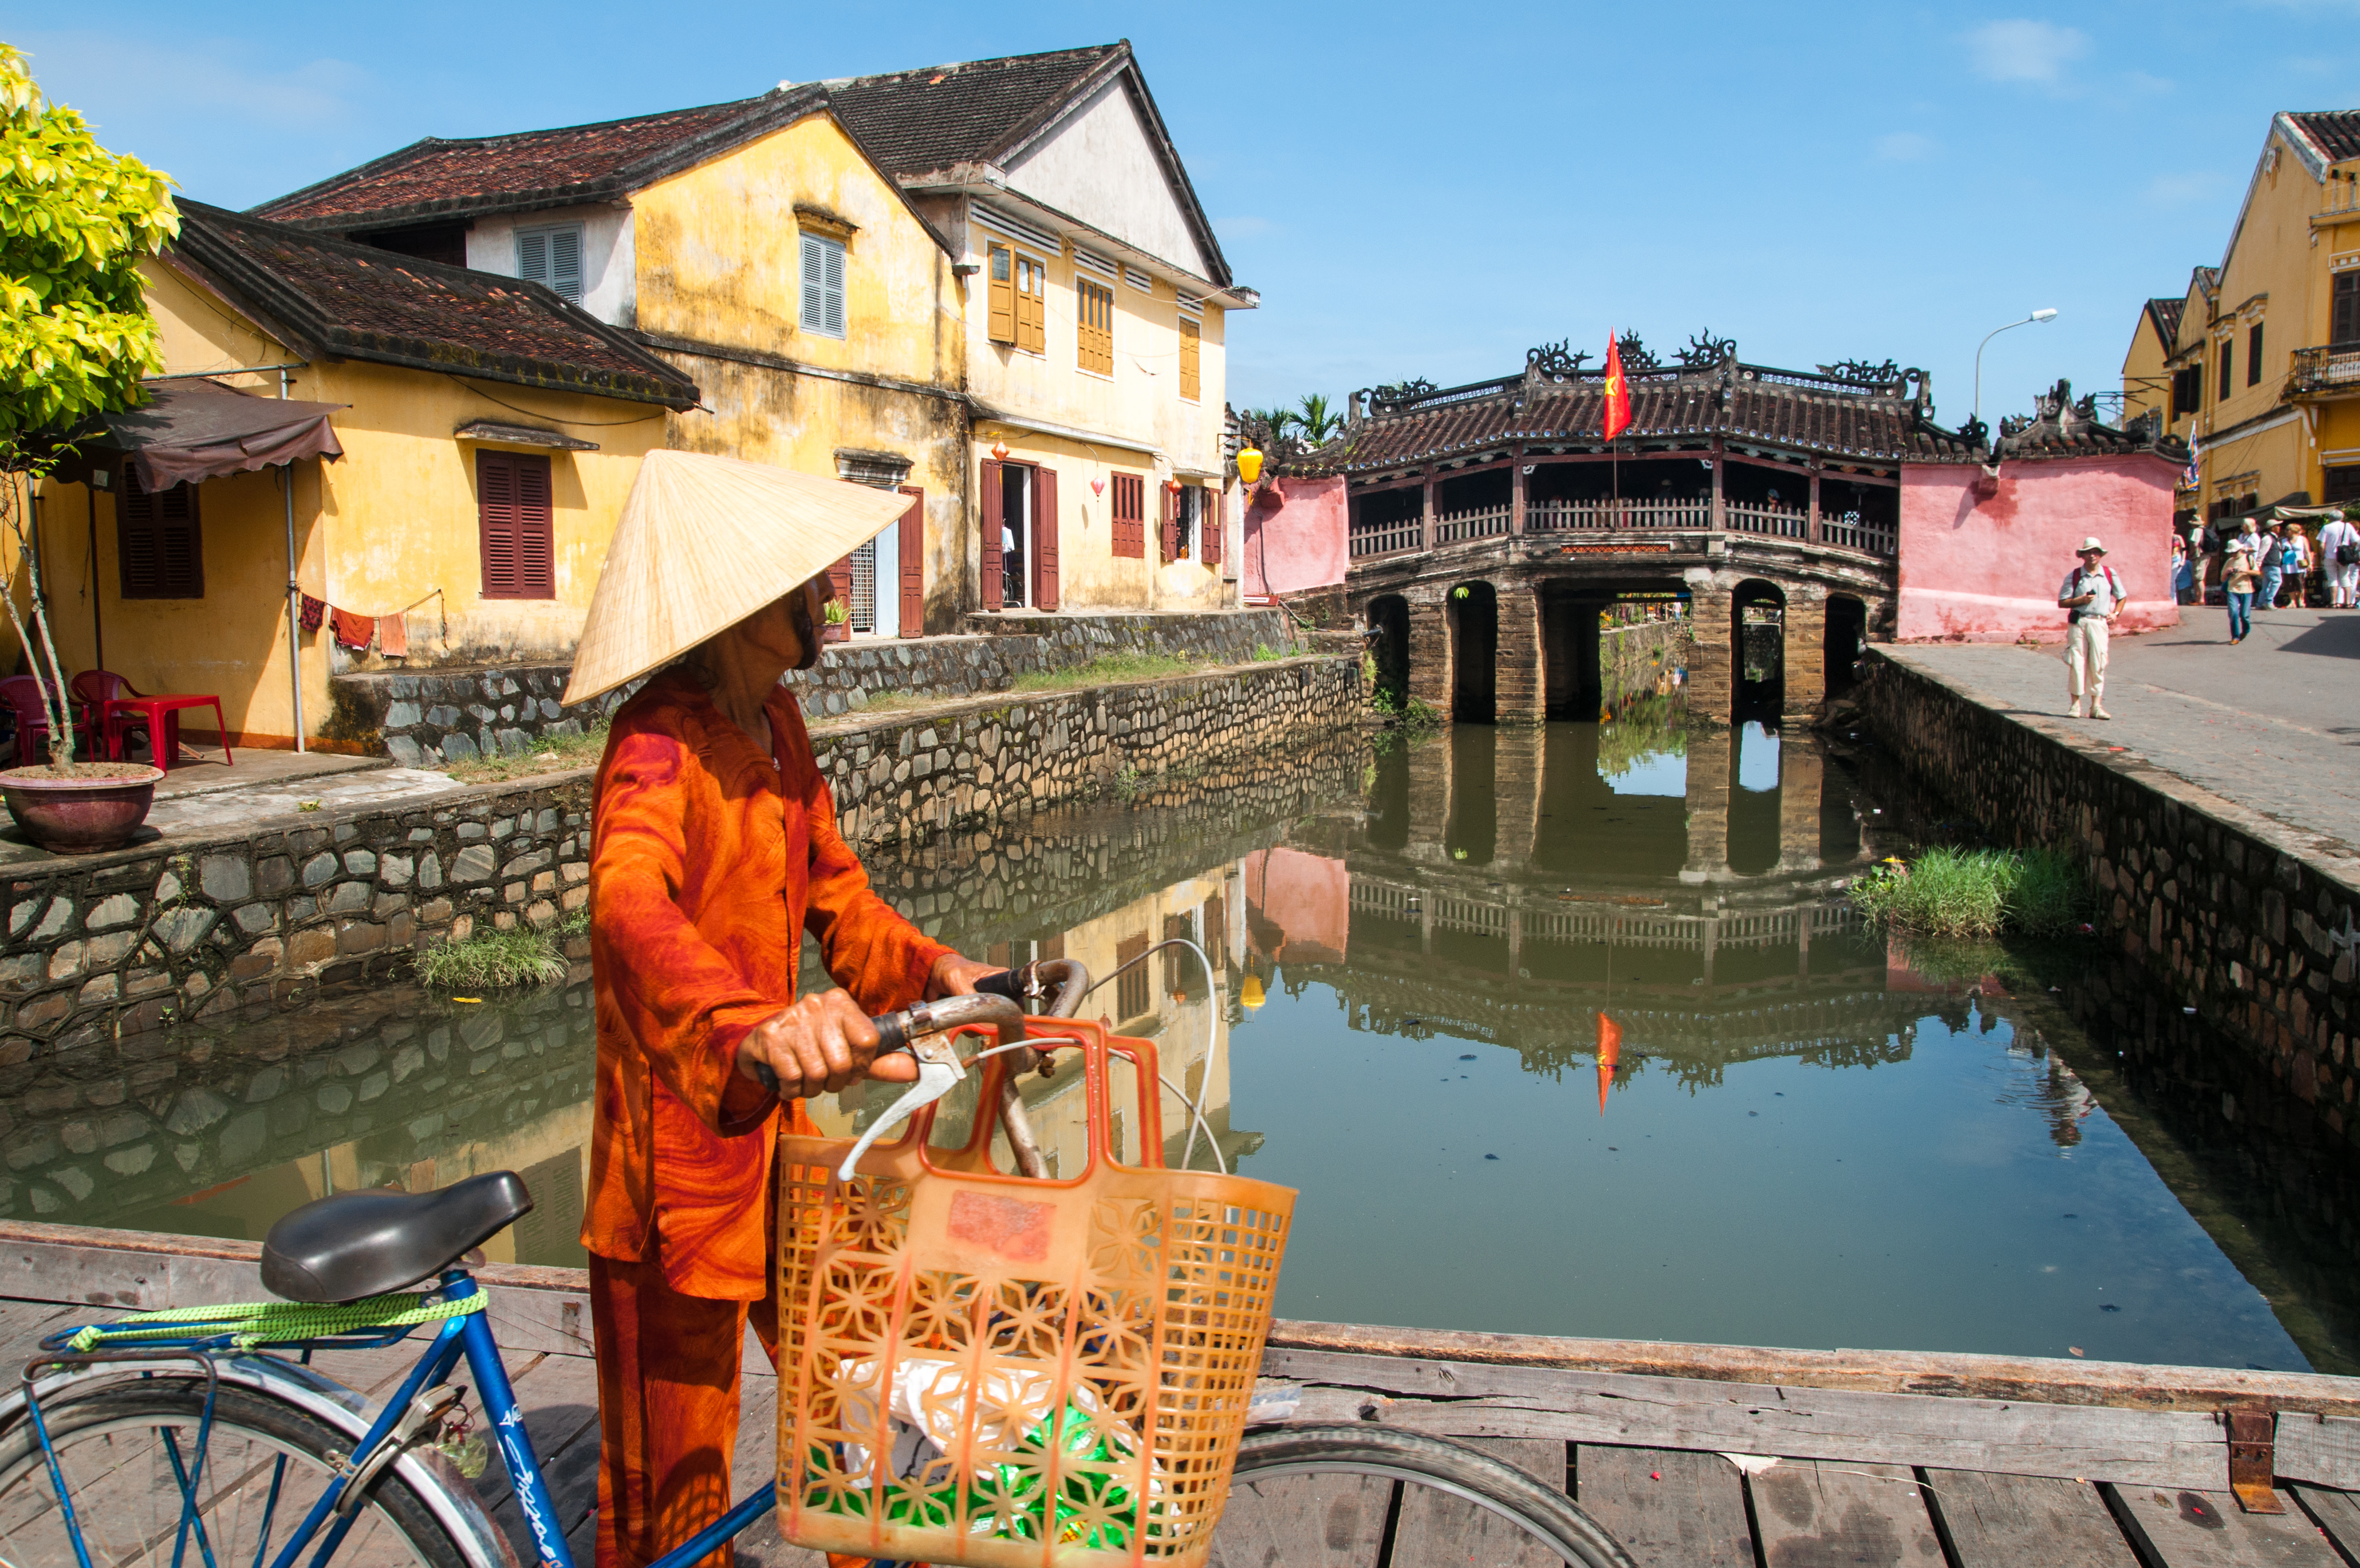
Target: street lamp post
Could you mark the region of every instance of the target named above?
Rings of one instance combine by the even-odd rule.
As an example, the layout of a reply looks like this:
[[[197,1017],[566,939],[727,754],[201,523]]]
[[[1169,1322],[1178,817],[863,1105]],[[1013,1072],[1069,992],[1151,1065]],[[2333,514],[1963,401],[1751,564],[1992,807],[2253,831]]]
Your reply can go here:
[[[1978,346],[1975,361],[1974,379],[1973,421],[1980,425],[1980,400],[1981,365],[1983,349],[1991,340],[2001,333],[2022,325],[2048,322],[2056,318],[2060,312],[2053,308],[2044,308],[2037,310],[2026,318],[2006,323],[1986,334]]]

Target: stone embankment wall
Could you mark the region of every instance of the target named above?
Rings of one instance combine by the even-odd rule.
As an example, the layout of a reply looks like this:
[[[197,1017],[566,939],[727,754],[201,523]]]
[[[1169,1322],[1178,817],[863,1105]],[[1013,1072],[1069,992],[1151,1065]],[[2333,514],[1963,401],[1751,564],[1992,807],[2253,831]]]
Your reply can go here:
[[[1606,706],[1615,707],[1627,697],[1652,695],[1673,689],[1666,678],[1671,672],[1684,668],[1693,642],[1692,628],[1685,619],[1665,619],[1602,628],[1600,638],[1601,690]]]
[[[2360,1257],[2360,988],[2355,988],[2360,891],[2285,828],[2162,771],[2092,742],[2068,743],[1981,705],[1940,682],[1873,653],[1859,696],[1873,731],[1918,779],[2002,841],[2068,850],[2082,859],[2100,894],[2100,930],[2122,957],[2111,980],[2093,979],[2081,989],[2093,1023],[2179,1082],[2206,1081],[2218,1092],[2193,1109],[2204,1119],[2238,1124],[2242,1142],[2263,1133],[2279,1152],[2267,1172],[2289,1215]]]
[[[894,693],[929,698],[976,696],[1008,690],[1024,674],[1067,670],[1110,653],[1162,653],[1217,664],[1248,663],[1261,647],[1284,650],[1287,635],[1282,613],[1267,609],[1220,613],[971,616],[967,635],[910,640],[866,639],[828,646],[817,669],[787,675],[814,720],[858,712],[873,697]],[[338,675],[331,684],[333,709],[324,737],[355,751],[388,754],[403,766],[430,767],[484,755],[522,752],[542,736],[576,734],[612,713],[632,687],[572,708],[562,704],[570,665],[544,664],[477,669],[383,670]]]
[[[6,942],[0,948],[0,1066],[182,1020],[266,1014],[310,1001],[319,985],[401,969],[414,948],[522,922],[544,927],[587,905],[590,769],[459,789],[388,808],[277,820],[243,836],[159,851],[135,849],[14,870],[3,882]],[[1306,656],[1225,671],[1001,700],[980,698],[901,716],[815,725],[814,753],[835,786],[845,832],[856,844],[909,841],[951,827],[989,828],[1048,805],[1103,794],[1185,788],[1191,772],[1242,753],[1277,754],[1296,738],[1354,725],[1362,699],[1357,660]]]

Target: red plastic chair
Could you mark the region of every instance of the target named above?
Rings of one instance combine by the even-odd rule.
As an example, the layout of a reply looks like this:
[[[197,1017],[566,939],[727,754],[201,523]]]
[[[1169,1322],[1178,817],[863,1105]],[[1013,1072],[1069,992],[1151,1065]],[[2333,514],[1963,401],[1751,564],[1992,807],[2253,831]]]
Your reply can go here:
[[[145,696],[122,675],[104,670],[89,670],[72,676],[70,687],[80,712],[77,727],[90,739],[91,754],[96,756],[96,742],[103,738],[108,761],[122,761],[124,740],[127,731],[136,728],[148,734],[151,756],[156,752],[153,729],[147,715],[135,709],[110,713],[106,704],[118,698]]]
[[[0,707],[7,709],[14,720],[16,765],[30,765],[46,761],[48,740],[50,728],[39,678],[27,674],[0,678]]]

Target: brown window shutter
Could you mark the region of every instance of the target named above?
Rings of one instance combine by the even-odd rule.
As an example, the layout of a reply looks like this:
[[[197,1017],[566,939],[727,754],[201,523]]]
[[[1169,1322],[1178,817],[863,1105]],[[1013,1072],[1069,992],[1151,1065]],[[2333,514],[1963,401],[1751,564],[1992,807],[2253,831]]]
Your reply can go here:
[[[1175,505],[1175,495],[1167,483],[1156,487],[1161,501],[1161,518],[1160,539],[1162,560],[1167,565],[1177,559],[1178,533]]]
[[[1011,345],[1017,342],[1016,315],[1016,299],[1012,253],[1005,246],[990,245],[988,249],[989,309],[988,335],[990,341]]]
[[[486,598],[517,598],[517,477],[512,454],[479,450],[478,455],[479,544],[482,567],[482,596]]]
[[[554,598],[553,524],[550,460],[543,456],[518,455],[518,578],[519,598]]]
[[[158,493],[147,491],[140,484],[135,466],[126,462],[121,467],[115,502],[121,598],[202,598],[204,590],[196,486],[182,483]]]
[[[1003,526],[1002,464],[988,458],[981,464],[981,567],[980,603],[984,609],[996,610],[1003,608],[1001,533]]]
[[[1222,515],[1222,493],[1207,487],[1201,491],[1200,501],[1201,515],[1202,557],[1204,564],[1209,566],[1218,565],[1223,559],[1224,530]]]
[[[901,636],[914,637],[923,636],[924,490],[920,487],[902,486],[900,492],[912,499],[898,525],[899,565],[899,622]]]
[[[1179,393],[1183,399],[1194,400],[1201,397],[1201,325],[1196,321],[1184,316],[1179,319]]]
[[[1054,470],[1043,466],[1033,470],[1034,504],[1032,579],[1034,608],[1052,612],[1058,608],[1059,597],[1057,476]]]

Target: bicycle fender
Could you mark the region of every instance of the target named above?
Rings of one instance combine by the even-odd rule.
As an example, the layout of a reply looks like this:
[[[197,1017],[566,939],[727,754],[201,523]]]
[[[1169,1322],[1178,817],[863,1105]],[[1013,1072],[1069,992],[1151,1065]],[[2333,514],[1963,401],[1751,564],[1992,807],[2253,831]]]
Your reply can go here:
[[[345,1435],[355,1444],[365,1438],[376,1414],[361,1395],[312,1368],[263,1354],[238,1354],[215,1357],[219,1381],[293,1405]],[[414,1448],[393,1464],[461,1550],[471,1568],[523,1568],[509,1541],[485,1511],[473,1488],[432,1452]],[[126,1364],[98,1363],[41,1376],[35,1390],[46,1406],[53,1396],[81,1386],[124,1378],[132,1374]],[[12,1429],[27,1413],[22,1382],[14,1382],[0,1398],[0,1432]],[[141,1363],[137,1371],[147,1376],[203,1381],[192,1359],[187,1372]]]

